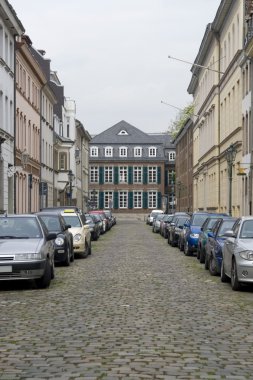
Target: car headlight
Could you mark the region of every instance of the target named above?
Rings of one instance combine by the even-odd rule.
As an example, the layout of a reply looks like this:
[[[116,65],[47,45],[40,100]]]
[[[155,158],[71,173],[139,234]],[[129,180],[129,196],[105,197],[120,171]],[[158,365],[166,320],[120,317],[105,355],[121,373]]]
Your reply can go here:
[[[60,246],[64,245],[64,239],[61,237],[57,237],[55,240],[55,244],[58,246]]]
[[[77,242],[81,240],[82,239],[82,235],[80,234],[76,234],[73,238],[74,241]]]
[[[243,259],[251,261],[253,261],[253,251],[246,250],[248,251],[243,251],[239,253],[239,256]]]
[[[195,233],[189,235],[191,236],[189,237],[194,238],[199,238],[199,234]]]
[[[19,253],[21,254],[17,254],[15,255],[15,259],[16,261],[33,260],[39,260],[43,259],[42,254],[43,253]]]

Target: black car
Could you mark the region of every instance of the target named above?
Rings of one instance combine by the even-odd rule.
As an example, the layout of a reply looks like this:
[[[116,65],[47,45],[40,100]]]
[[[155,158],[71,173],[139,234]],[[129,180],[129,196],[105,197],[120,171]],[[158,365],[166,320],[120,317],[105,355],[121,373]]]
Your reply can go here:
[[[100,222],[99,218],[98,218],[93,214],[85,214],[86,222],[86,223],[89,227],[91,235],[92,240],[97,241],[99,237],[101,232],[100,227]]]
[[[61,263],[67,266],[69,266],[74,260],[73,241],[73,237],[70,231],[67,230],[72,226],[66,224],[61,214],[53,211],[45,211],[37,213],[38,217],[45,225],[50,233],[56,233],[57,236],[54,242],[54,257],[55,263]]]

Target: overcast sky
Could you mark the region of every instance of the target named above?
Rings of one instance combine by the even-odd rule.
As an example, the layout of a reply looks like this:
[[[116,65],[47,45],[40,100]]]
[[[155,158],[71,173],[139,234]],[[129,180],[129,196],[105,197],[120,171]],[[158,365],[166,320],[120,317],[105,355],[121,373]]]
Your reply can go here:
[[[167,131],[170,124],[178,114],[178,110],[160,103],[163,101],[180,108],[187,106],[192,99],[187,90],[191,78],[190,65],[169,59],[168,55],[192,62],[194,61],[204,34],[206,25],[214,19],[220,0],[70,0],[9,0],[21,21],[35,48],[46,50],[46,58],[51,58],[51,68],[57,72],[65,92],[65,96],[75,100],[77,112],[76,116],[84,125],[90,134],[98,134],[122,120],[126,121],[145,132],[160,132]]]

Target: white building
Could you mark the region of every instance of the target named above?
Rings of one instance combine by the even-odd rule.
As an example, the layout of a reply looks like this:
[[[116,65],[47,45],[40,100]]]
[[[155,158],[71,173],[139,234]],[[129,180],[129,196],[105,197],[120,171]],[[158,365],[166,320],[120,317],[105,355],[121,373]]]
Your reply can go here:
[[[25,31],[23,26],[17,17],[15,12],[7,0],[0,0],[0,210],[6,210],[9,212],[14,212],[14,173],[12,169],[14,166],[14,144],[15,124],[14,120],[15,98],[14,84],[15,70],[15,36],[20,35]]]

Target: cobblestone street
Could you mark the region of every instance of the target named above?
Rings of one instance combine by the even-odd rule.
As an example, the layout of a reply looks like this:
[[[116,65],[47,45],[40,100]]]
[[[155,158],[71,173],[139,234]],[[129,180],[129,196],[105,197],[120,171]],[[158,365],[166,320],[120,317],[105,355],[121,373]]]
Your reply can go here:
[[[176,248],[171,248],[159,234],[153,234],[151,228],[142,221],[121,218],[112,229],[92,245],[92,255],[85,259],[78,259],[69,267],[56,267],[56,276],[49,289],[39,290],[25,284],[19,290],[18,285],[0,284],[1,323],[0,328],[0,380],[31,379],[85,379],[90,380],[147,379],[253,379],[252,349],[253,345],[253,290],[246,288],[239,292],[233,292],[229,284],[222,284],[219,277],[211,277],[195,257],[186,257]]]

